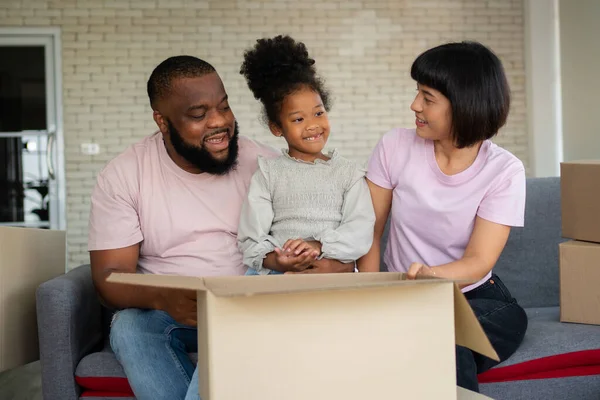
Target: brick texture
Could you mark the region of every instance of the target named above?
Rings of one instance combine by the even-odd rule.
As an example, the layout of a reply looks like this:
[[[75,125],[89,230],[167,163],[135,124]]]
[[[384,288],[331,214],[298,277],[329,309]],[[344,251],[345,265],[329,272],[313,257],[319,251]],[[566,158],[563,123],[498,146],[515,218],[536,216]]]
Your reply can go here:
[[[66,174],[67,180],[68,246],[70,268],[89,261],[86,245],[89,198],[97,173],[108,160],[155,129],[145,92],[146,81],[154,66],[170,55],[191,54],[210,61],[222,76],[242,133],[280,147],[284,144],[272,137],[261,122],[259,104],[254,100],[238,72],[244,50],[258,38],[286,33],[306,43],[333,95],[331,147],[338,147],[343,155],[364,162],[380,136],[394,126],[414,126],[414,114],[408,109],[415,92],[415,84],[409,77],[410,64],[421,51],[447,41],[468,39],[481,41],[492,48],[504,62],[513,93],[513,102],[508,124],[495,140],[528,164],[528,145],[526,121],[523,0],[331,0],[236,0],[1,0],[0,5],[0,26],[11,27],[59,26],[62,30],[62,46]],[[84,142],[100,143],[101,152],[97,157],[79,154],[79,145]]]

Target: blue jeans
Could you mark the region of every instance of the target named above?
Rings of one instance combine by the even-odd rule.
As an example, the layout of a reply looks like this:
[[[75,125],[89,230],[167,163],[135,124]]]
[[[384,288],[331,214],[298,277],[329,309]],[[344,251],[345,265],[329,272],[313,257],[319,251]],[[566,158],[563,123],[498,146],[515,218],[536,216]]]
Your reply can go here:
[[[497,275],[493,274],[491,278],[480,286],[466,293],[465,296],[474,312],[487,336],[502,362],[512,355],[518,348],[522,341],[527,329],[528,322],[526,314],[513,297]],[[457,376],[457,385],[479,393],[477,375],[495,366],[499,363],[462,346],[456,346]]]
[[[167,312],[155,310],[126,309],[116,313],[110,330],[110,343],[117,359],[122,365],[135,395],[138,400],[199,400],[198,385],[198,374],[197,369],[187,353],[197,353],[197,328],[177,323]]]

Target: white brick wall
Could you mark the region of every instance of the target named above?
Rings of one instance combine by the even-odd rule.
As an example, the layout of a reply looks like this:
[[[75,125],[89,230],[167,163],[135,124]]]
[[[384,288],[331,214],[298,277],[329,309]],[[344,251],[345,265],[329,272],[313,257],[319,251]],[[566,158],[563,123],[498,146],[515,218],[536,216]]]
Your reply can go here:
[[[526,128],[523,7],[522,0],[409,0],[399,1],[377,0],[263,0],[142,0],[0,0],[0,26],[60,26],[63,34],[63,67],[69,261],[71,267],[89,261],[86,244],[89,197],[98,169],[128,145],[153,132],[155,128],[145,91],[146,81],[153,68],[167,56],[189,53],[211,62],[222,76],[243,133],[275,145],[281,145],[259,121],[259,105],[252,97],[239,73],[243,51],[258,38],[286,33],[306,43],[334,96],[330,145],[339,148],[345,156],[364,162],[381,134],[396,126],[413,126],[414,114],[408,109],[416,88],[409,75],[410,64],[421,51],[446,41],[469,39],[481,41],[494,49],[503,61],[512,87],[513,104],[509,122],[496,140],[528,164],[528,145]],[[81,142],[99,142],[102,152],[97,156],[85,156],[78,153]]]

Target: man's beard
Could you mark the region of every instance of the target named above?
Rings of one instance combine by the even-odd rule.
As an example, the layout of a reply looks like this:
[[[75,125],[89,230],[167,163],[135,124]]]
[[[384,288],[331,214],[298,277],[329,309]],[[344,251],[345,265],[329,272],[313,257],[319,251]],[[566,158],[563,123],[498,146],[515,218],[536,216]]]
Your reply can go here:
[[[229,139],[228,154],[226,158],[222,160],[217,159],[203,146],[198,146],[187,143],[173,125],[169,119],[167,119],[167,125],[169,132],[170,140],[176,152],[187,161],[203,172],[215,175],[224,175],[235,169],[237,164],[238,148],[238,125],[236,120],[235,122],[233,135]],[[213,133],[221,133],[224,131],[220,130]]]

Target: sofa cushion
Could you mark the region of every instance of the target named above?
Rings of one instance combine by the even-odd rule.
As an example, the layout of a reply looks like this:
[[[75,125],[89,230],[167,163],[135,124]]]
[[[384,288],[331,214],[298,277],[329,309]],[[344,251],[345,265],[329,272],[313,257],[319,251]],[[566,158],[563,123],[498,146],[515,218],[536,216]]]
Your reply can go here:
[[[112,351],[102,351],[89,354],[82,359],[78,365],[75,373],[77,383],[83,388],[87,390],[120,393],[132,393],[131,389],[127,380],[123,369]]]
[[[600,375],[593,376],[583,376],[564,378],[533,380],[529,380],[482,384],[480,386],[480,392],[485,395],[497,400],[562,400],[566,399],[589,400],[598,400],[600,391]]]
[[[522,344],[515,354],[498,367],[502,367],[520,363],[531,360],[555,355],[586,350],[600,349],[600,326],[568,323],[559,322],[559,307],[546,307],[526,309],[529,321],[528,329]]]
[[[596,375],[600,374],[600,326],[563,323],[559,322],[559,307],[554,307],[526,309],[529,320],[529,325],[526,335],[522,344],[515,354],[503,363],[496,367],[479,375],[480,383],[493,383],[523,380],[547,380],[553,378],[560,378]]]
[[[122,367],[115,356],[107,341],[102,351],[89,354],[81,360],[76,369],[76,381],[84,390],[85,397],[97,397],[101,392],[105,394],[110,393],[122,396],[133,395],[132,391]],[[197,353],[189,353],[189,356],[193,363],[197,362]]]

